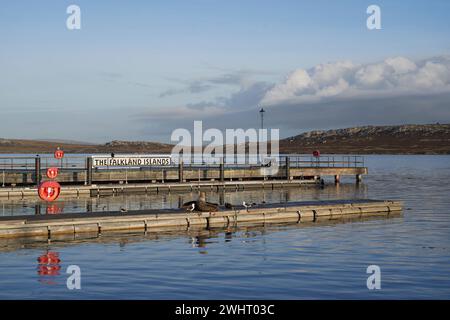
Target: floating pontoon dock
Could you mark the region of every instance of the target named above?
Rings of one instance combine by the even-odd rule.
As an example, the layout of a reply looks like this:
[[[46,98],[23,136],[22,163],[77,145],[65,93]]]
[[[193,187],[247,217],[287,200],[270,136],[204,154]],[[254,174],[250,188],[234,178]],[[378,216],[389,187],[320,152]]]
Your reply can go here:
[[[223,182],[215,181],[187,182],[179,183],[175,182],[169,183],[139,183],[117,184],[95,184],[88,186],[79,185],[81,186],[67,185],[62,187],[61,192],[61,197],[65,198],[84,197],[96,197],[117,195],[124,194],[150,194],[180,192],[213,191],[238,191],[260,189],[267,189],[265,190],[296,187],[318,183],[313,180],[264,180],[262,181],[227,181]],[[37,187],[6,187],[0,189],[0,198],[11,199],[38,198]]]
[[[40,237],[44,236],[51,240],[53,236],[61,235],[87,233],[94,233],[99,234],[117,232],[150,232],[154,230],[175,230],[197,228],[229,227],[265,223],[276,223],[287,222],[295,224],[323,220],[339,219],[346,216],[359,217],[382,214],[387,215],[400,212],[403,208],[400,201],[365,200],[342,200],[320,201],[290,202],[286,203],[257,205],[247,210],[242,206],[238,206],[230,210],[223,208],[217,212],[197,212],[189,213],[181,209],[173,209],[145,210],[122,212],[80,213],[53,215],[45,215],[6,217],[0,217],[0,238]]]
[[[0,198],[16,198],[37,197],[37,187],[44,178],[47,168],[57,167],[59,171],[57,180],[62,186],[61,197],[100,196],[114,195],[125,193],[152,193],[182,191],[209,191],[286,188],[291,187],[297,187],[303,184],[318,183],[324,177],[333,177],[335,182],[339,184],[341,176],[355,176],[357,183],[361,181],[363,175],[368,173],[368,169],[364,165],[364,158],[360,156],[322,156],[318,158],[306,156],[286,156],[280,157],[280,162],[276,171],[269,175],[262,165],[213,164],[209,163],[191,164],[176,162],[167,166],[143,167],[92,167],[92,157],[68,156],[59,161],[50,157],[0,157]]]
[[[90,186],[94,184],[102,184],[159,183],[228,182],[278,180],[317,180],[323,176],[332,176],[338,183],[341,176],[354,176],[358,183],[364,174],[368,173],[367,167],[364,166],[364,156],[324,156],[316,157],[297,155],[280,156],[276,171],[272,171],[263,164],[255,165],[249,164],[217,163],[185,163],[179,160],[171,162],[168,166],[112,167],[107,166],[99,167],[93,166],[93,157],[67,156],[60,160],[56,160],[51,157],[0,157],[0,189],[11,187],[38,185],[43,179],[48,168],[57,167],[59,171],[57,181],[63,185],[81,185]]]

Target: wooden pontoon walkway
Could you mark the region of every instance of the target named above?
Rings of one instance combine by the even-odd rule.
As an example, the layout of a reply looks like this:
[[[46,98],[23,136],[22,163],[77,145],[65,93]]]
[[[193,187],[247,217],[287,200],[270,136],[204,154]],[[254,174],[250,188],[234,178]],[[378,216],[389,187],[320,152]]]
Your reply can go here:
[[[402,210],[402,203],[395,201],[365,200],[342,200],[293,202],[278,204],[267,204],[255,206],[247,210],[242,205],[231,209],[220,208],[219,212],[197,212],[189,213],[181,209],[151,210],[146,210],[123,212],[77,213],[70,214],[5,217],[0,217],[0,238],[34,237],[44,236],[50,239],[54,236],[63,234],[96,233],[100,234],[104,233],[130,231],[177,230],[195,227],[205,228],[237,226],[258,223],[275,223],[280,222],[301,223],[322,220],[338,219],[347,216],[362,217],[374,214],[388,214]]]
[[[190,192],[201,191],[219,191],[223,190],[232,191],[239,191],[253,189],[272,189],[298,187],[307,184],[316,184],[318,181],[310,180],[265,180],[261,181],[224,181],[226,182],[214,181],[189,182],[153,183],[103,184],[83,185],[67,185],[62,187],[60,197],[90,197],[137,193],[141,194],[150,193]],[[38,198],[37,187],[6,187],[0,189],[0,198],[13,199],[34,198]]]
[[[339,182],[341,176],[354,176],[358,183],[368,171],[362,156],[323,156],[316,158],[305,156],[290,156],[282,156],[277,166],[253,165],[248,164],[240,165],[223,163],[219,164],[204,163],[198,164],[188,164],[181,162],[174,162],[167,166],[144,167],[94,167],[92,163],[92,157],[69,156],[60,161],[47,157],[0,157],[0,190],[18,187],[25,187],[36,186],[45,179],[46,169],[56,167],[59,171],[57,181],[63,185],[71,185],[86,186],[108,184],[121,184],[126,185],[136,183],[150,184],[167,183],[173,184],[180,183],[199,183],[203,182],[216,183],[253,181],[257,184],[267,180],[291,181],[289,180],[316,181],[321,177],[334,177],[335,181]]]

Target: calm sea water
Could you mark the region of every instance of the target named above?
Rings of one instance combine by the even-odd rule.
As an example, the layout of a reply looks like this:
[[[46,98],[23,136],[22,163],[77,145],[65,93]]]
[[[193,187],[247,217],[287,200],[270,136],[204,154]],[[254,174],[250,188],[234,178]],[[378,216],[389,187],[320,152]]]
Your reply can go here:
[[[291,225],[228,230],[207,230],[165,235],[137,234],[63,242],[32,244],[0,241],[0,299],[246,299],[394,299],[417,298],[450,299],[450,156],[369,156],[365,159],[370,173],[359,188],[352,179],[344,180],[338,188],[331,183],[324,188],[308,187],[286,190],[233,192],[207,195],[213,201],[239,202],[243,200],[275,202],[316,199],[363,198],[396,199],[405,201],[405,209],[401,216],[350,221],[343,223],[317,223],[311,226]],[[65,212],[110,210],[125,207],[130,209],[178,207],[179,203],[194,198],[194,194],[166,194],[70,200],[59,201]],[[34,202],[1,202],[0,215],[34,214]],[[66,286],[66,270],[69,265],[78,265],[81,269],[81,290],[68,290]],[[381,290],[368,290],[366,267],[377,264],[381,269]],[[38,258],[51,251],[61,259],[50,268],[44,268],[38,262]]]

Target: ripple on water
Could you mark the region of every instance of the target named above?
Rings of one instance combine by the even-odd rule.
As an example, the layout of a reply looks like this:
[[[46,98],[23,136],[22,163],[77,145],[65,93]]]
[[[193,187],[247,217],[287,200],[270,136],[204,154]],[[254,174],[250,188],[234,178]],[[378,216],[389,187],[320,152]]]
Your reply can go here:
[[[361,198],[386,198],[404,200],[406,209],[402,216],[386,219],[377,219],[334,224],[321,224],[310,227],[296,226],[276,226],[196,234],[162,235],[157,239],[140,235],[123,236],[111,242],[87,241],[72,245],[54,243],[36,248],[15,250],[0,245],[0,299],[77,299],[81,298],[94,299],[303,299],[319,298],[334,299],[388,299],[421,298],[450,299],[450,293],[450,192],[450,156],[370,156],[365,159],[371,173],[361,186],[354,186],[353,180],[345,179],[338,188],[331,183],[324,188],[305,187],[286,190],[228,192],[224,194],[208,193],[210,201],[238,203],[244,200],[273,202],[318,199]],[[100,209],[105,206],[115,210],[125,203],[130,208],[145,208],[178,207],[179,203],[194,198],[194,193],[163,195],[138,195],[90,199],[89,207]],[[40,274],[37,258],[49,250],[58,252],[61,260],[59,273],[45,276]],[[370,292],[366,286],[366,267],[372,264],[380,265],[382,273],[382,290]],[[70,291],[66,288],[66,268],[72,264],[79,265],[82,271],[82,289]],[[34,214],[34,205],[24,201],[2,202],[3,215],[20,213]],[[65,212],[76,211],[87,207],[86,200],[79,199],[63,202]]]

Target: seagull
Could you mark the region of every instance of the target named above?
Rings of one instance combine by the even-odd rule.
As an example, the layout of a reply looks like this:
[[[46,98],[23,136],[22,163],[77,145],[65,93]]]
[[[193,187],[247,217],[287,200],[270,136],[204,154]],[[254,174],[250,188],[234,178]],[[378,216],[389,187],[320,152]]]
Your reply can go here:
[[[191,206],[188,208],[186,209],[192,213],[194,211],[195,207],[195,203],[191,203]]]
[[[120,208],[120,212],[124,213],[128,211],[126,208]]]
[[[242,203],[245,208],[246,208],[246,209],[248,213],[248,209],[252,207],[252,204],[247,204],[244,200],[243,203]]]
[[[260,165],[263,167],[271,167],[272,163],[270,160],[268,163]]]

